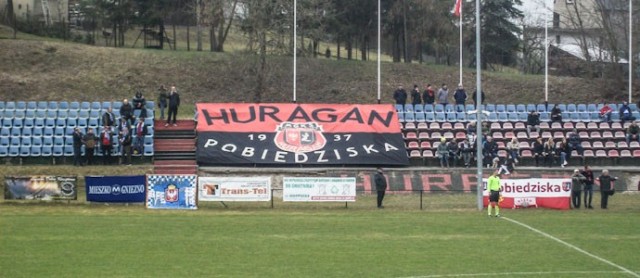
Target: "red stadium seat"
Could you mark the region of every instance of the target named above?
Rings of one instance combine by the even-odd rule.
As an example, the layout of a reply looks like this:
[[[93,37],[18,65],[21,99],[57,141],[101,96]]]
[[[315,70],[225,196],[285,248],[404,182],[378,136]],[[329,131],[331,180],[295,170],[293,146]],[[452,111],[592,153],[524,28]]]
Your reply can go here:
[[[600,139],[601,137],[601,135],[599,131],[591,131],[589,137],[589,138],[594,139]]]
[[[542,132],[542,133],[541,137],[546,140],[547,139],[552,137],[552,136],[551,132],[547,131],[546,131]]]
[[[432,147],[432,149],[435,149],[433,150],[437,149],[437,148],[440,144],[442,142],[438,141],[434,141],[436,142],[433,142]]]
[[[524,123],[520,122],[516,122],[514,126],[514,130],[517,131],[525,131],[526,129],[526,125]]]
[[[623,129],[621,124],[619,122],[615,122],[611,124],[611,129],[615,130],[613,131],[621,130]]]
[[[615,139],[625,139],[626,137],[625,133],[622,131],[615,131],[614,136]]]
[[[592,146],[590,142],[588,141],[583,141],[582,140],[581,145],[583,148],[584,149],[592,149]]]
[[[589,137],[589,133],[585,131],[581,131],[580,133],[579,131],[579,136],[583,139],[588,139]]]
[[[563,129],[561,123],[557,122],[553,122],[552,124],[551,122],[551,127],[550,127],[552,131],[561,131]]]
[[[623,149],[629,149],[629,147],[625,141],[620,141],[622,142],[618,142],[617,147],[617,148],[622,150]]]
[[[420,148],[418,142],[412,141],[407,144],[407,149],[411,150],[415,150]]]
[[[440,129],[440,124],[437,122],[431,122],[429,125],[429,129],[433,131],[439,131]]]
[[[495,139],[502,139],[504,138],[502,132],[498,131],[496,131],[492,133],[492,137]]]
[[[409,123],[405,123],[404,128],[406,130],[407,130],[411,131],[416,130],[416,124],[412,122],[407,122]]]
[[[433,139],[437,140],[439,141],[442,136],[442,134],[440,132],[436,131],[432,132],[431,131],[430,138]]]
[[[506,149],[506,144],[502,141],[496,141],[496,145],[499,147],[497,148],[503,150]]]
[[[529,134],[529,138],[534,139],[539,137],[540,135],[540,134],[534,131],[533,131]]]
[[[620,157],[632,157],[632,155],[630,151],[628,150],[621,150],[620,153]]]
[[[607,156],[610,158],[615,158],[619,157],[619,154],[617,150],[610,150],[607,152]]]
[[[515,136],[514,132],[510,131],[506,131],[504,134],[504,138],[510,140],[515,137]]]
[[[416,132],[407,132],[405,138],[405,140],[409,141],[416,140],[416,142],[418,138]]]
[[[565,137],[565,136],[564,132],[560,131],[555,131],[553,134],[553,138],[556,139],[566,138]]]
[[[490,128],[492,131],[495,130],[501,130],[502,128],[500,124],[501,123],[496,122],[492,122],[494,123],[491,123]]]
[[[639,143],[636,141],[631,141],[629,145],[629,148],[633,150],[640,149],[640,143]]]
[[[454,125],[453,129],[456,131],[465,131],[465,129],[466,129],[464,124],[459,122],[456,122]]]
[[[465,139],[467,137],[465,132],[459,131],[460,132],[456,132],[455,138],[458,139]]]
[[[607,155],[606,151],[602,150],[597,150],[595,153],[595,157],[607,157]]]
[[[499,150],[498,152],[498,156],[502,158],[506,158],[507,156],[507,151],[505,150]]]
[[[519,147],[521,150],[530,149],[530,146],[528,142],[526,141],[522,141],[524,142],[519,142]]]
[[[410,158],[421,158],[421,154],[419,150],[412,150],[410,153]]]
[[[453,128],[452,124],[449,122],[444,122],[443,124],[442,122],[440,129],[449,131],[450,130],[454,129]]]
[[[431,143],[428,141],[422,141],[420,144],[420,148],[424,150],[425,149],[431,149]]]
[[[522,131],[518,132],[517,131],[516,137],[520,140],[524,140],[528,139],[528,136],[526,132]]]
[[[605,139],[613,139],[614,137],[611,131],[610,131],[607,130],[602,132],[602,138]]]
[[[433,158],[434,156],[433,152],[430,150],[423,150],[422,155],[422,157],[429,158]]]
[[[608,124],[610,123],[605,122],[601,122],[600,124],[599,122],[598,128],[601,130],[608,130],[612,127]]]
[[[583,131],[587,129],[587,126],[582,122],[578,122],[577,124],[576,122],[575,129],[577,129],[579,131]]]
[[[594,157],[594,153],[593,150],[584,150],[584,157]],[[572,151],[572,156],[574,157],[578,156],[578,155],[577,151],[573,150],[575,151]]]
[[[605,149],[616,149],[618,148],[615,142],[611,141],[606,141],[605,144]]]
[[[640,157],[640,150],[634,150],[633,153],[633,157]]]
[[[574,129],[574,126],[572,122],[564,122],[563,124],[563,128],[565,131],[569,131]]]
[[[429,129],[429,127],[427,123],[425,122],[420,122],[419,124],[418,122],[417,129],[419,131],[424,131]]]
[[[529,158],[533,156],[531,150],[522,150],[521,153],[521,157],[525,157]]]
[[[541,121],[540,126],[541,131],[545,131],[550,129],[549,123],[547,122],[542,122]]]
[[[448,140],[452,139],[453,137],[454,139],[454,135],[453,132],[447,131],[448,132],[444,132],[443,136]],[[452,129],[447,129],[450,130]]]
[[[594,122],[589,122],[587,125],[586,130],[594,130],[598,129],[598,124]]]
[[[505,130],[513,130],[513,124],[510,122],[506,122],[504,123],[503,124],[502,129]]]
[[[600,141],[594,141],[592,145],[592,148],[595,150],[600,150],[604,149],[604,144]]]

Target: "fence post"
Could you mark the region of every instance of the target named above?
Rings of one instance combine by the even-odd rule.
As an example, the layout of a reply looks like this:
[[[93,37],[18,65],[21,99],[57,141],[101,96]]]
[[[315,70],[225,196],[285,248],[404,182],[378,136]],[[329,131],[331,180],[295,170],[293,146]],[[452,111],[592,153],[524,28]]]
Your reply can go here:
[[[271,189],[271,209],[275,208],[274,207],[274,196],[273,198],[274,189]]]
[[[420,192],[420,210],[424,209],[423,208],[423,193],[424,189],[421,189]]]

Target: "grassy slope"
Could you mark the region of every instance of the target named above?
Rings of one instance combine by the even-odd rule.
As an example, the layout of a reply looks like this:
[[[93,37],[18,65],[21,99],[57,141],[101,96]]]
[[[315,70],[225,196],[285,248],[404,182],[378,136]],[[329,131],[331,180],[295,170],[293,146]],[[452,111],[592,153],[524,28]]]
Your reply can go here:
[[[151,98],[159,84],[176,84],[181,91],[185,103],[204,102],[251,102],[256,80],[255,75],[257,57],[249,55],[204,52],[164,51],[137,49],[117,49],[51,41],[38,41],[27,35],[19,40],[0,39],[0,85],[0,98],[4,100],[113,100],[132,96],[135,89],[140,87]],[[374,103],[376,99],[376,64],[371,62],[301,58],[298,63],[298,102],[361,103]],[[488,102],[499,103],[537,103],[544,99],[542,76],[484,72],[483,79]],[[390,102],[393,89],[400,83],[408,87],[415,83],[422,85],[426,83],[456,85],[458,76],[456,67],[391,63],[382,63],[383,102]],[[550,102],[590,102],[599,101],[598,93],[613,87],[600,81],[552,77],[550,81]],[[292,98],[292,57],[272,56],[268,60],[267,90],[263,93],[262,102],[289,102]],[[473,71],[466,71],[464,78],[469,85],[476,82]]]

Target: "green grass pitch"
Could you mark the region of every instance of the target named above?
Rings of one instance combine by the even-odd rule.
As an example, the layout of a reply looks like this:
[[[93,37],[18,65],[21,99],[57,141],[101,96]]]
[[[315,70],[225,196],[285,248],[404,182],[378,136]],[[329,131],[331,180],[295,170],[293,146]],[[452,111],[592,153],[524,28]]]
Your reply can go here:
[[[640,231],[638,195],[617,195],[612,198],[609,210],[588,210],[556,211],[541,209],[501,210],[504,216],[528,225],[605,260],[632,271],[628,273],[505,219],[488,218],[485,213],[474,209],[473,194],[425,196],[425,210],[418,209],[415,196],[389,196],[384,209],[374,209],[374,196],[364,195],[346,209],[343,204],[286,204],[277,202],[273,210],[266,204],[231,203],[227,209],[216,203],[205,204],[199,211],[177,211],[147,210],[141,206],[68,204],[0,202],[0,277],[632,277],[640,275]]]

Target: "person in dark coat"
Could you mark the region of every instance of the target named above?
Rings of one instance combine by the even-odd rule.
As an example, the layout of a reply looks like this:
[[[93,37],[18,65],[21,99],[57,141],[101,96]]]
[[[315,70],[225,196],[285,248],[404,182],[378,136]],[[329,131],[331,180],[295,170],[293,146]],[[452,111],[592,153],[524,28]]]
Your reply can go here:
[[[459,84],[453,96],[456,103],[456,105],[465,105],[465,103],[467,99],[467,94],[462,84]],[[460,112],[462,111],[457,111]]]
[[[593,190],[594,180],[594,176],[592,171],[588,165],[585,165],[583,170],[581,172],[582,175],[586,178],[584,182],[584,202],[585,208],[592,209],[593,209],[592,205]]]
[[[474,106],[478,107],[477,102],[476,104],[477,96],[477,90],[475,90],[472,95],[472,101],[474,102]],[[482,89],[481,93],[481,97],[480,95],[481,100],[480,104],[483,104],[485,101],[485,93]]]
[[[580,208],[581,202],[581,197],[583,185],[586,180],[586,178],[581,174],[579,169],[575,169],[573,174],[572,177],[572,184],[571,197],[573,208]]]
[[[164,112],[167,107],[167,103],[168,95],[166,88],[162,84],[158,90],[158,100],[157,98],[158,107],[160,111],[160,120],[164,120]]]
[[[87,134],[84,135],[83,139],[83,143],[85,146],[85,161],[86,165],[92,165],[94,164],[93,160],[95,149],[96,144],[97,146],[97,140],[98,140],[94,132],[93,128],[88,128]]]
[[[387,188],[387,183],[386,178],[383,173],[383,168],[379,167],[378,166],[376,174],[374,176],[374,181],[377,193],[377,207],[379,208],[383,208],[383,205],[382,205],[385,194],[385,192]]]
[[[612,196],[614,192],[614,182],[619,178],[615,177],[611,177],[608,170],[604,168],[601,175],[596,179],[598,179],[600,183],[601,203],[601,208],[603,209],[607,209],[609,196]]]
[[[557,104],[555,104],[551,110],[550,114],[551,120],[551,122],[557,122],[562,123],[562,112],[560,108],[559,108]]]
[[[424,104],[429,104],[433,105],[435,102],[435,92],[432,87],[429,83],[424,91],[422,96]]]
[[[414,87],[412,91],[411,92],[412,105],[418,105],[422,104],[422,100],[421,98],[420,91],[417,85],[414,85]]]
[[[113,132],[111,128],[112,127],[105,127],[101,133],[100,136],[100,144],[103,156],[103,164],[106,165],[111,163],[111,154],[113,147]]]
[[[113,108],[109,107],[102,116],[101,120],[102,122],[102,126],[105,127],[110,127],[115,125],[116,124],[115,122],[116,118],[114,112],[113,114],[112,109]]]
[[[167,121],[165,125],[166,126],[170,126],[168,125],[173,124],[173,126],[177,126],[176,118],[178,112],[178,108],[180,104],[180,97],[175,86],[172,86],[168,98],[168,114]]]
[[[120,117],[123,118],[131,125],[134,123],[135,119],[133,110],[133,106],[129,103],[128,99],[124,99],[121,107],[120,108]]]
[[[395,100],[397,105],[403,105],[403,107],[406,103],[407,98],[407,94],[404,88],[400,85],[394,93],[393,96],[394,100]]]
[[[133,142],[134,150],[133,148],[134,154],[141,155],[143,152],[144,139],[148,132],[148,128],[144,122],[144,118],[139,118],[138,122],[136,124],[133,128],[133,132],[134,144]]]
[[[73,137],[73,150],[74,158],[73,162],[74,166],[82,166],[81,148],[83,143],[82,144],[83,135],[81,131],[76,126],[72,135]]]
[[[133,99],[132,98],[133,106],[134,110],[140,110],[139,118],[145,118],[147,117],[146,104],[146,100],[142,93],[143,92],[137,91]]]
[[[119,142],[122,150],[121,159],[121,164],[131,165],[131,156],[132,152],[131,148],[132,142],[132,138],[130,130],[128,127],[123,127],[119,135]]]

